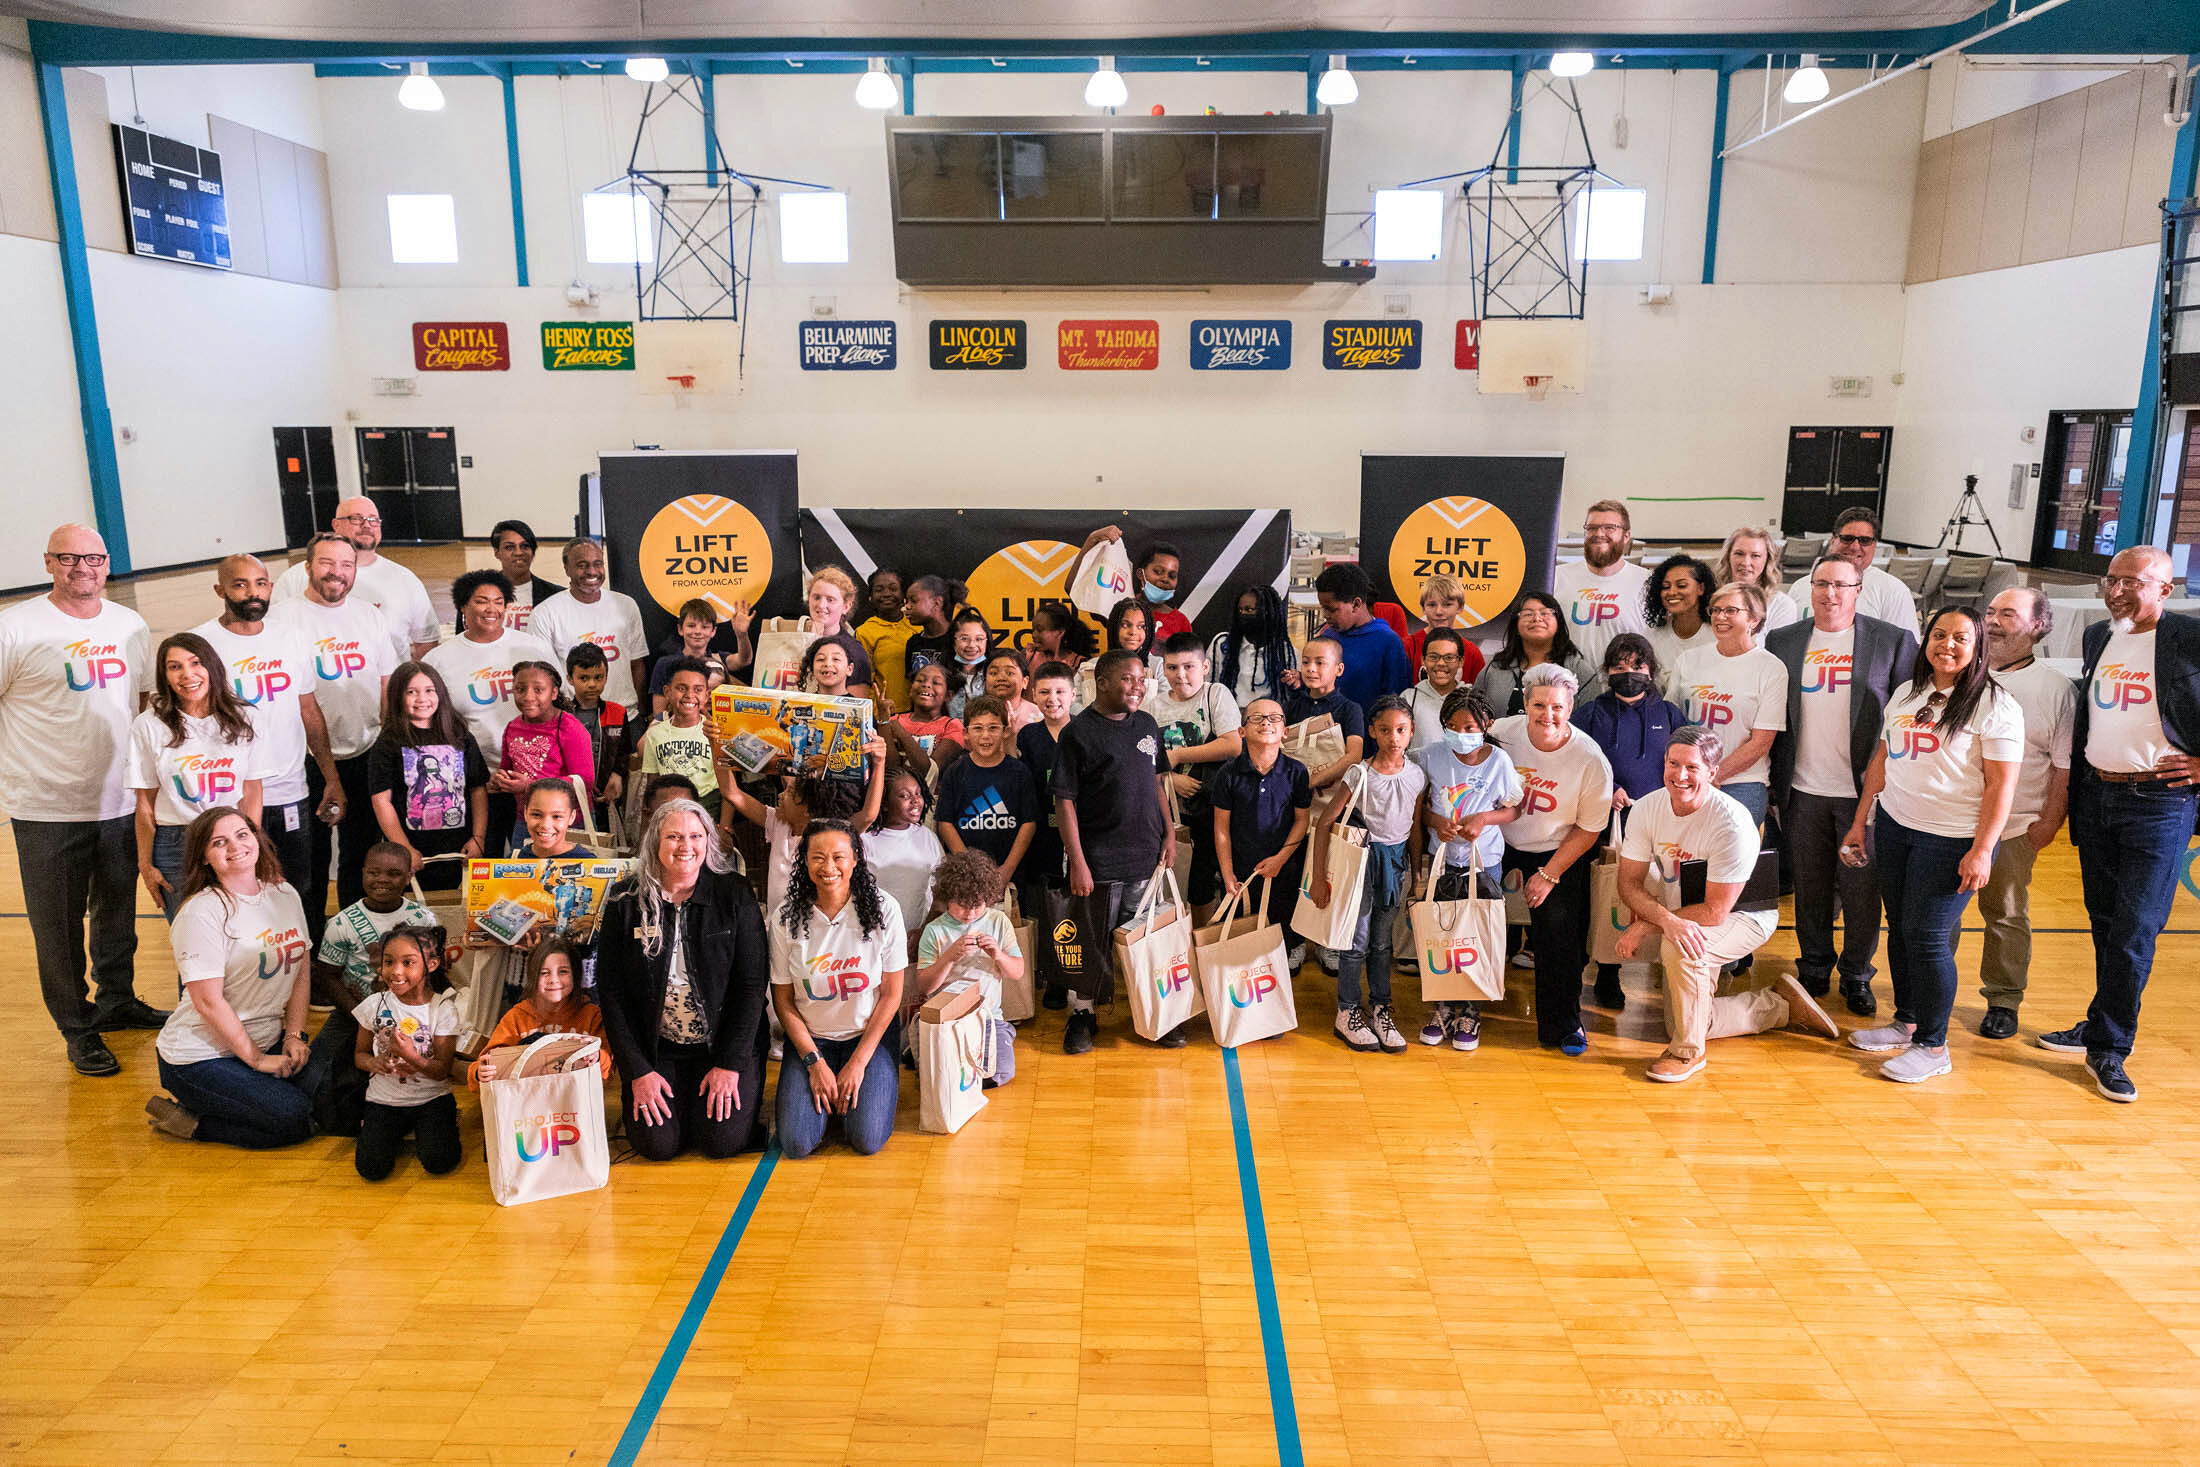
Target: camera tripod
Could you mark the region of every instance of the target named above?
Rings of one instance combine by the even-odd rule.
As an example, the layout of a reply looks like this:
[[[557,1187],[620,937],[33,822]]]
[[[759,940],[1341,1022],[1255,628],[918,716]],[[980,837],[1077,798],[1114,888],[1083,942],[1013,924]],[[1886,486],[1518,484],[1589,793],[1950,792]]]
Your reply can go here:
[[[1961,553],[1963,530],[1968,527],[1979,526],[1987,530],[1997,557],[2006,558],[1995,528],[1977,491],[1978,475],[1965,475],[1965,487],[1933,548],[1937,550],[1948,544],[1951,535],[1955,541],[1950,550]]]

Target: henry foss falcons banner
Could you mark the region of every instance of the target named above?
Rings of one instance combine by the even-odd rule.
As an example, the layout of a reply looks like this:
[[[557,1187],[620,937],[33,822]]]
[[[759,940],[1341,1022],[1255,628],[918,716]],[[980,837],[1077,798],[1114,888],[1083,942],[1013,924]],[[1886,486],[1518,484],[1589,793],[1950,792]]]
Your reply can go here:
[[[1523,591],[1551,589],[1564,459],[1562,455],[1461,456],[1364,454],[1362,458],[1360,562],[1375,582],[1378,595],[1417,615],[1422,581],[1436,574],[1453,576],[1465,590],[1464,622],[1471,626],[1500,622]]]
[[[679,607],[692,598],[711,602],[722,620],[733,601],[747,600],[764,616],[801,615],[803,592],[797,532],[797,458],[792,451],[652,451],[604,452],[599,459],[601,517],[611,586],[637,600],[652,648],[673,632]]]
[[[901,571],[907,579],[931,573],[962,580],[970,586],[970,598],[996,630],[1022,641],[1039,599],[1066,600],[1064,581],[1084,537],[1104,523],[1118,524],[1134,565],[1150,543],[1165,542],[1179,550],[1182,569],[1174,605],[1188,615],[1203,638],[1228,627],[1236,591],[1256,584],[1285,589],[1289,572],[1290,517],[1282,510],[1082,511],[1071,509],[867,509],[802,509],[801,540],[804,559],[813,568],[833,562],[849,569],[860,582],[881,564]]]

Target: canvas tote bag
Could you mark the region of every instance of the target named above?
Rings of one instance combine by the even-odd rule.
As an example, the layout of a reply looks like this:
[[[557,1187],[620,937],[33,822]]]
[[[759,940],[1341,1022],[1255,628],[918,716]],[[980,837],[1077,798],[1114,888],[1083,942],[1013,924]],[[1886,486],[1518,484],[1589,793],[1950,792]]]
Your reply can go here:
[[[1346,751],[1346,737],[1332,715],[1324,713],[1287,727],[1284,732],[1282,752],[1300,761],[1311,771],[1318,771],[1342,758]]]
[[[1500,899],[1473,897],[1452,901],[1438,901],[1435,894],[1444,864],[1440,855],[1431,864],[1424,896],[1409,907],[1414,949],[1420,964],[1422,997],[1429,1002],[1501,1000],[1505,993],[1506,957],[1505,903]],[[1478,879],[1481,868],[1477,849],[1470,869]]]
[[[514,1065],[514,1077],[485,1081],[480,1090],[485,1146],[493,1198],[507,1207],[605,1187],[610,1163],[605,1120],[603,1071],[593,1049],[577,1052],[563,1071],[529,1076],[526,1053]],[[547,1044],[571,1040],[571,1035],[555,1034],[541,1037],[528,1047],[528,1054]]]
[[[920,1131],[952,1135],[989,1103],[983,1082],[993,1075],[992,1024],[983,1004],[957,1018],[943,1023],[917,1022],[913,1026],[918,1032],[916,1046],[920,1085]]]
[[[1347,801],[1329,832],[1326,865],[1332,891],[1327,906],[1316,906],[1310,895],[1315,863],[1308,858],[1302,872],[1300,893],[1291,918],[1291,929],[1319,946],[1335,950],[1348,950],[1353,946],[1364,895],[1368,856],[1366,828],[1348,823],[1358,807],[1367,780],[1353,781],[1349,771],[1344,779],[1349,789]]]
[[[1621,811],[1615,809],[1608,830],[1608,845],[1592,868],[1589,931],[1591,960],[1599,964],[1618,964],[1623,961],[1617,951],[1618,939],[1634,921],[1632,913],[1620,896],[1618,879],[1620,846],[1624,828]]]
[[[1242,885],[1218,910],[1216,923],[1194,932],[1195,970],[1216,1041],[1227,1049],[1297,1028],[1294,990],[1286,953],[1285,928],[1268,920],[1267,878],[1257,878]]]
[[[1071,575],[1071,603],[1078,610],[1104,621],[1117,604],[1130,595],[1133,581],[1132,566],[1120,539],[1103,539],[1080,555]]]
[[[808,618],[762,618],[756,633],[750,681],[753,686],[784,691],[796,689],[799,685],[801,660],[816,637]]]
[[[1001,977],[1001,1001],[1002,1017],[1012,1023],[1031,1019],[1035,1014],[1034,968],[1037,961],[1033,923],[1022,915],[1014,886],[1009,884],[1004,890],[1001,910],[1009,923],[1019,951],[1024,959],[1022,976],[1013,982]]]
[[[1128,989],[1135,1033],[1152,1042],[1204,1011],[1203,997],[1192,971],[1192,917],[1174,873],[1164,865],[1149,884],[1145,904],[1132,921],[1118,928],[1115,934],[1116,967]],[[1168,902],[1161,902],[1163,884],[1168,885]]]

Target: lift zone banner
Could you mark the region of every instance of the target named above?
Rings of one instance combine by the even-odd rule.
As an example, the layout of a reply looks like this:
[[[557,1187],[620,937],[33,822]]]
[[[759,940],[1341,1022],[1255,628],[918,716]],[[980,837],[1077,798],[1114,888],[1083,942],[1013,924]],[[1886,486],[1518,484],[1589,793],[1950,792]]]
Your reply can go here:
[[[1462,620],[1471,627],[1501,621],[1524,590],[1548,590],[1552,583],[1564,460],[1562,454],[1500,456],[1362,455],[1361,563],[1375,581],[1378,597],[1417,611],[1422,584],[1433,575],[1449,575],[1463,584],[1465,597]]]
[[[890,371],[896,368],[898,359],[896,322],[888,320],[851,321],[831,320],[810,320],[798,323],[799,366],[806,371]]]

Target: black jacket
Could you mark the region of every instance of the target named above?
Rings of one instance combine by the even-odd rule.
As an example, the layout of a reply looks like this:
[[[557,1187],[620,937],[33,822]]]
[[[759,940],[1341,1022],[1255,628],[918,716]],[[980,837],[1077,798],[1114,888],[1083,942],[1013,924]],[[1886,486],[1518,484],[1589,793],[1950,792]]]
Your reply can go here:
[[[2169,742],[2185,753],[2200,753],[2200,619],[2167,611],[2160,616],[2156,637],[2155,672],[2159,715]],[[2090,681],[2112,633],[2112,625],[2104,621],[2087,626],[2082,636],[2083,670],[2078,682],[2072,753],[2074,778],[2090,769],[2084,758],[2092,701]]]
[[[763,1014],[770,978],[770,957],[760,909],[745,878],[736,872],[716,873],[705,870],[685,905],[682,927],[688,977],[707,1021],[713,1067],[751,1072],[760,1070],[768,1040]],[[659,1030],[671,953],[668,941],[654,957],[645,951],[640,930],[641,906],[638,887],[630,880],[612,893],[599,928],[596,971],[597,998],[616,1064],[627,1081],[657,1069]],[[668,928],[673,914],[667,909],[663,919]]]
[[[1860,614],[1855,618],[1851,692],[1851,759],[1859,790],[1880,738],[1886,706],[1894,691],[1910,679],[1918,649],[1917,639],[1904,628]],[[1807,617],[1769,633],[1764,647],[1779,657],[1788,672],[1787,729],[1776,736],[1771,757],[1771,791],[1783,807],[1793,792],[1793,777],[1802,718],[1802,666],[1814,629],[1813,619]]]

